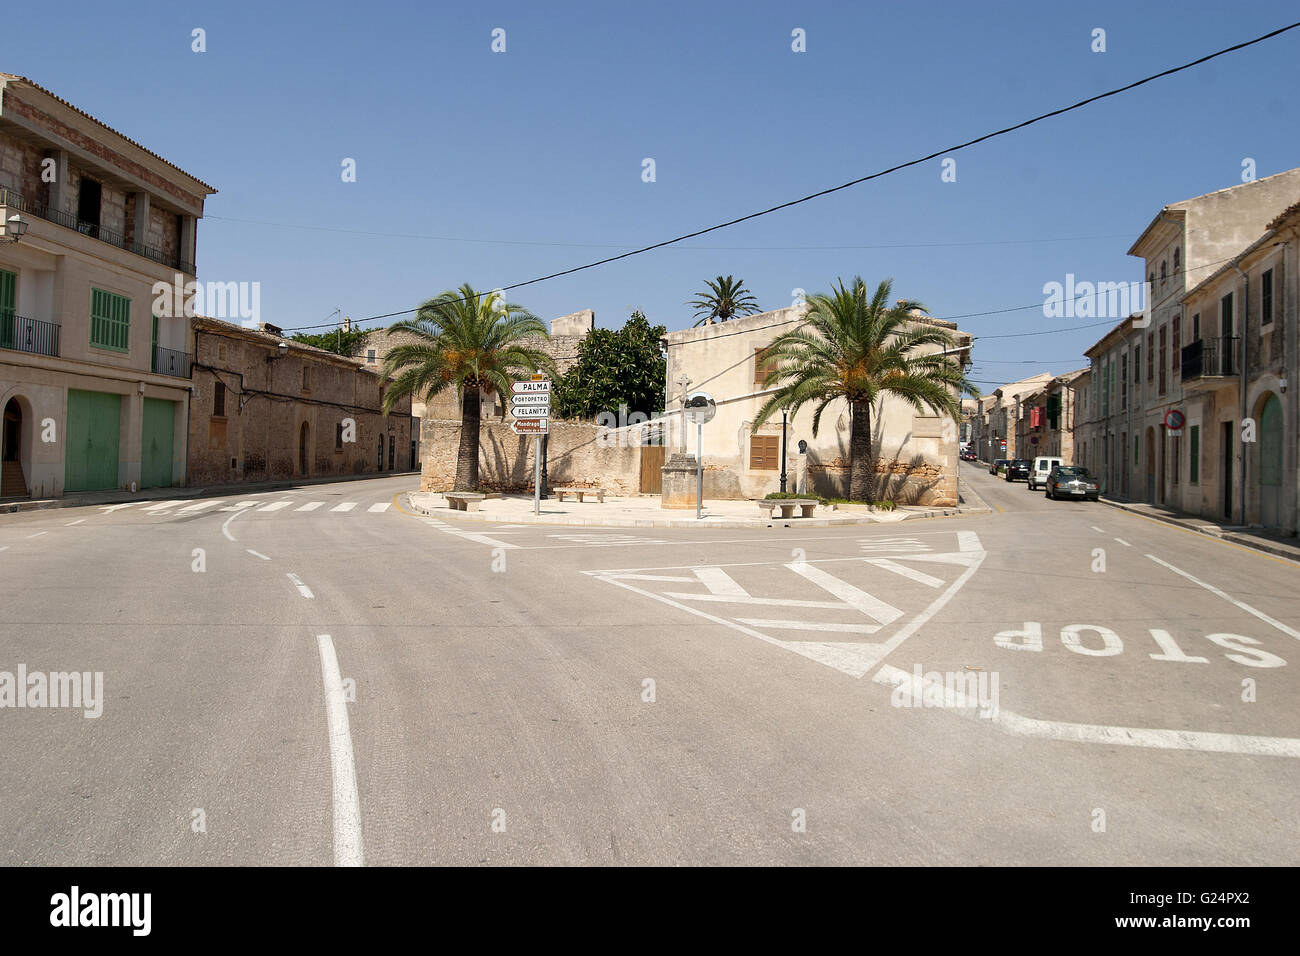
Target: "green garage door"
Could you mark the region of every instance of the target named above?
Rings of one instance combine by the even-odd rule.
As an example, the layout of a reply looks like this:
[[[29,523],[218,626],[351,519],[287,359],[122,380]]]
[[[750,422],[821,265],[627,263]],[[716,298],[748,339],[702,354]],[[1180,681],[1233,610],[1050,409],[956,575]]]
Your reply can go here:
[[[120,395],[68,389],[67,446],[65,461],[65,491],[103,490],[116,488],[118,484],[118,455],[121,399]]]
[[[172,468],[174,417],[175,403],[164,400],[144,398],[143,406],[141,487],[171,487],[173,474]]]

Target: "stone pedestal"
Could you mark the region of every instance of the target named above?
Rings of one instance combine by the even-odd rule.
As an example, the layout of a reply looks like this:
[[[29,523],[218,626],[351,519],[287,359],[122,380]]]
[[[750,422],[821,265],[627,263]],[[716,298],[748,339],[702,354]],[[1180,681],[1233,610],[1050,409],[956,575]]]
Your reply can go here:
[[[679,452],[673,454],[662,467],[661,509],[692,509],[696,508],[698,483],[697,470],[697,461],[694,455]]]

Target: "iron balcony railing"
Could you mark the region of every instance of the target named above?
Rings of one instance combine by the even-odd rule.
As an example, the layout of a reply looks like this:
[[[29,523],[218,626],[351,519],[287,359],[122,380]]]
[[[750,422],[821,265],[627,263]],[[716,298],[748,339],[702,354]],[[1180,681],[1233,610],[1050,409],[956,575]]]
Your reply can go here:
[[[55,323],[24,317],[8,311],[0,311],[0,349],[5,349],[58,357],[59,353],[59,338],[60,326]]]
[[[184,378],[189,378],[191,373],[191,356],[187,353],[155,346],[153,350],[153,362],[152,369],[154,373],[169,375]]]
[[[10,187],[0,186],[0,206],[12,207],[35,216],[141,256],[189,275],[196,275],[195,265],[165,251],[139,242],[130,241],[123,235],[97,224],[82,221],[78,217],[50,207],[45,201],[26,198]]]
[[[1181,360],[1180,377],[1183,382],[1204,377],[1229,377],[1237,375],[1239,371],[1239,358],[1238,337],[1223,336],[1195,341],[1181,349]]]

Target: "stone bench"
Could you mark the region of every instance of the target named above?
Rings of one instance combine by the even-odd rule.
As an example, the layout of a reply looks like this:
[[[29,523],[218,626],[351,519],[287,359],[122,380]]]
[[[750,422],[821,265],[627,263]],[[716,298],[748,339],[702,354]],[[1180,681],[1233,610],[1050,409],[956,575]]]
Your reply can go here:
[[[487,497],[483,493],[477,493],[449,492],[444,495],[451,509],[469,512],[476,512],[481,502]]]
[[[580,503],[584,501],[584,495],[595,495],[599,503],[603,504],[604,498],[607,490],[603,488],[594,488],[565,487],[552,489],[559,502],[563,503],[565,495],[576,495]]]
[[[813,517],[815,508],[819,502],[814,499],[769,499],[758,502],[759,509],[764,512],[767,518],[771,519],[776,508],[780,508],[782,519],[790,519],[795,517],[794,512],[796,507],[801,509],[800,517],[808,518]]]

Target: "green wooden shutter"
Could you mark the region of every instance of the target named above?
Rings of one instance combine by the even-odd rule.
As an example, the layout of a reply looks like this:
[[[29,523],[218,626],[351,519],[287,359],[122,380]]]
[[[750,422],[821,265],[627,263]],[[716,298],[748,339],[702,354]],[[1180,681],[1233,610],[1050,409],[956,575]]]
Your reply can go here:
[[[96,347],[125,352],[129,351],[129,321],[130,299],[100,289],[92,289],[90,345]]]
[[[14,345],[14,321],[17,275],[11,272],[0,270],[0,348],[12,349]]]

